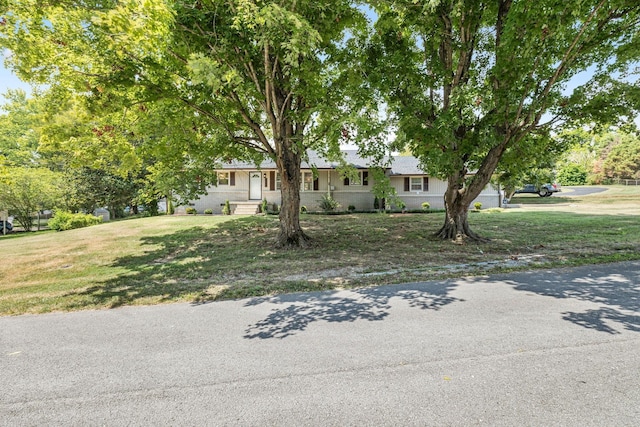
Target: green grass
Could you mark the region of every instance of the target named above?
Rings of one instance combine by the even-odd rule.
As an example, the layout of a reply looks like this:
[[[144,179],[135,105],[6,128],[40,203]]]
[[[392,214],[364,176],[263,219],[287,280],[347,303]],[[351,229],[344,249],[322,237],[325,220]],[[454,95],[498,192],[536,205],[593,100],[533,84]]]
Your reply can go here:
[[[443,222],[442,212],[426,214],[359,214],[335,216],[302,215],[302,226],[314,241],[310,248],[302,250],[279,250],[272,248],[278,228],[278,218],[274,216],[237,217],[215,216],[152,217],[107,223],[92,227],[62,232],[28,233],[0,238],[0,251],[6,256],[0,266],[0,315],[76,310],[183,301],[200,303],[212,300],[414,281],[532,268],[614,261],[640,258],[640,217],[629,206],[634,203],[640,207],[640,189],[619,191],[612,187],[612,195],[590,196],[557,203],[568,206],[568,211],[557,211],[541,206],[519,208],[473,212],[469,216],[472,228],[492,241],[482,244],[468,242],[462,245],[437,240],[433,234]]]

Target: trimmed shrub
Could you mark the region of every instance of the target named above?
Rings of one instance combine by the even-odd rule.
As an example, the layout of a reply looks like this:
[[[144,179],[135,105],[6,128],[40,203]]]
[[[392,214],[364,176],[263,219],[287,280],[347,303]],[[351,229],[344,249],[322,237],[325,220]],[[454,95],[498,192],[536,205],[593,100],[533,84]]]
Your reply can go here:
[[[211,215],[213,214],[213,210],[209,208],[204,210],[204,214]]]
[[[421,205],[423,210],[429,210],[430,207],[430,203],[428,202],[423,202]]]
[[[225,215],[231,215],[231,209],[229,200],[226,200],[224,206],[222,210],[222,214]]]
[[[473,206],[474,206],[474,209],[478,211],[481,210],[482,207],[482,203],[480,202],[475,202]]]
[[[190,215],[196,215],[197,213],[197,209],[193,207],[187,207],[186,209],[186,213]]]
[[[307,211],[308,211],[306,206],[302,205],[300,208],[300,212],[303,213],[307,213]]]
[[[102,217],[97,217],[90,214],[74,213],[66,211],[58,211],[48,222],[49,229],[50,228],[57,231],[62,231],[86,227],[98,224],[102,222]]]
[[[265,213],[266,214],[268,210],[268,203],[266,198],[265,197],[262,201],[261,206],[261,213]]]
[[[354,212],[356,209],[357,208],[353,205],[349,205],[348,207],[348,211],[350,212]]]

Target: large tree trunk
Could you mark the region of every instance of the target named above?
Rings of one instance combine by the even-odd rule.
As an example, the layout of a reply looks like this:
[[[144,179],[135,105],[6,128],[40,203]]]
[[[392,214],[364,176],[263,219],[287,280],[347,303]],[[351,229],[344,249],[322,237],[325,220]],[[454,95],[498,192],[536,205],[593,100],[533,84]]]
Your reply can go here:
[[[445,220],[443,225],[435,235],[440,238],[446,240],[451,240],[460,243],[468,239],[476,241],[486,241],[487,239],[482,238],[471,230],[468,221],[468,210],[470,202],[476,197],[471,198],[467,188],[460,188],[461,185],[455,179],[450,178],[444,198],[445,208]]]
[[[301,174],[301,158],[300,154],[292,150],[291,147],[285,145],[281,148],[281,152],[277,160],[278,169],[281,175],[281,207],[279,216],[280,220],[280,228],[277,240],[277,247],[286,248],[302,247],[306,246],[310,239],[303,231],[300,225],[300,196]]]

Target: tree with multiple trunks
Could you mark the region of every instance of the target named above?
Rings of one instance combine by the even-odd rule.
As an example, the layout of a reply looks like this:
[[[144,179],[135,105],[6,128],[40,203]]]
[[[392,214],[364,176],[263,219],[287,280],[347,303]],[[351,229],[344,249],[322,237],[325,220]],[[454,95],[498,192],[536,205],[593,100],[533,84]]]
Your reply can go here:
[[[446,210],[445,221],[437,235],[445,239],[483,239],[469,228],[468,206],[490,182],[495,172],[510,174],[559,148],[551,135],[559,127],[599,121],[631,120],[640,105],[638,97],[640,90],[631,71],[640,56],[640,3],[634,0],[593,0],[571,1],[542,0],[534,2],[513,0],[434,0],[422,2],[411,0],[382,0],[372,2],[380,15],[369,46],[369,67],[378,87],[388,96],[389,109],[398,121],[398,144],[409,146],[428,172],[446,180],[448,185],[444,198]],[[580,72],[591,74],[588,82],[570,90]]]
[[[135,112],[142,122],[160,110],[172,116],[147,143],[172,144],[156,135],[178,121],[192,144],[181,144],[181,169],[203,149],[212,156],[209,163],[235,159],[250,160],[258,164],[265,158],[274,159],[281,177],[281,199],[279,247],[304,246],[308,240],[299,222],[301,162],[311,147],[327,152],[327,145],[338,148],[342,120],[352,112],[343,108],[344,92],[335,59],[341,57],[350,36],[365,22],[361,11],[348,0],[333,0],[325,2],[285,0],[276,2],[255,0],[125,1],[72,1],[0,0],[0,10],[5,10],[2,17],[0,44],[11,50],[8,63],[23,79],[65,88],[76,97],[82,96],[96,115],[117,111]],[[116,122],[107,124],[115,133],[132,132]],[[158,168],[164,173],[180,174],[180,169],[167,169],[169,161]]]

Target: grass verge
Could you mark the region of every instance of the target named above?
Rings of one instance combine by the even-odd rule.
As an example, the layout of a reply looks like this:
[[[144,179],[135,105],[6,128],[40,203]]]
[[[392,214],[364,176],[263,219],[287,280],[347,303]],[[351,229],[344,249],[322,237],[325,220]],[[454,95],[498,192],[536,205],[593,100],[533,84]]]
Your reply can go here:
[[[202,303],[214,300],[416,281],[534,268],[640,259],[640,221],[631,204],[640,212],[640,189],[630,192],[610,188],[606,196],[586,196],[566,201],[557,198],[554,207],[565,206],[565,210],[550,210],[536,204],[530,211],[522,199],[522,208],[473,212],[469,216],[472,228],[493,241],[485,244],[470,243],[459,245],[432,237],[443,221],[443,214],[357,214],[337,216],[302,215],[302,225],[315,242],[309,249],[296,251],[274,250],[273,245],[278,227],[278,218],[273,216],[235,217],[211,216],[157,217],[107,223],[88,228],[56,233],[51,232],[0,239],[0,251],[6,255],[0,266],[0,315],[64,311],[183,301]]]

